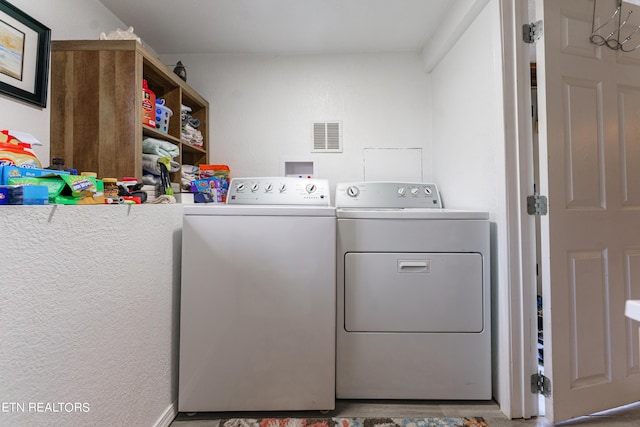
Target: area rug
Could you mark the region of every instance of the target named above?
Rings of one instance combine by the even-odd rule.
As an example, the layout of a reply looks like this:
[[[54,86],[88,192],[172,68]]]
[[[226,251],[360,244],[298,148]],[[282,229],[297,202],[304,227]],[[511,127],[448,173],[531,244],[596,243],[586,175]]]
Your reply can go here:
[[[336,417],[332,418],[239,418],[221,419],[218,427],[489,427],[482,417],[441,417],[419,418],[347,418]]]

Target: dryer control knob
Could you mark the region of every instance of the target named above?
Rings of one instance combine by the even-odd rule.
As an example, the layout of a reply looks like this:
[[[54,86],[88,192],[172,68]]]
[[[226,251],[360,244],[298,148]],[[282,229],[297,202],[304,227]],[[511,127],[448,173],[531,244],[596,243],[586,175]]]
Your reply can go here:
[[[406,189],[403,187],[399,187],[401,188],[398,188],[397,192],[400,196],[404,196],[406,193]]]
[[[281,193],[285,192],[287,188],[286,184],[282,183],[283,184],[280,184],[278,188]]]
[[[260,187],[258,183],[253,183],[251,186],[251,190],[252,192],[256,192],[259,188]]]
[[[424,191],[426,195],[431,195],[432,193],[432,191],[430,187],[426,187],[425,186]]]
[[[411,190],[410,189],[412,195],[417,195],[419,192],[419,188],[415,187],[412,187]]]
[[[244,191],[245,187],[245,184],[241,183],[237,185],[236,189],[239,193],[240,192]]]
[[[358,187],[354,186],[349,186],[346,191],[347,195],[351,197],[355,197],[358,196],[359,192],[359,191]]]
[[[273,189],[273,185],[272,183],[268,183],[265,187],[265,192],[271,192]]]
[[[307,184],[306,186],[306,190],[309,194],[313,193],[317,190],[317,186],[314,184]]]

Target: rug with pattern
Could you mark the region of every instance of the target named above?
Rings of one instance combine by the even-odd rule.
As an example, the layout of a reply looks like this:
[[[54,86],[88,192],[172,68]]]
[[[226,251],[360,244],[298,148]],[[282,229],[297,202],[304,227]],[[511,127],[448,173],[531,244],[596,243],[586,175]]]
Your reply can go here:
[[[418,418],[347,418],[336,417],[332,418],[239,418],[221,419],[218,427],[489,427],[482,417],[440,417]]]

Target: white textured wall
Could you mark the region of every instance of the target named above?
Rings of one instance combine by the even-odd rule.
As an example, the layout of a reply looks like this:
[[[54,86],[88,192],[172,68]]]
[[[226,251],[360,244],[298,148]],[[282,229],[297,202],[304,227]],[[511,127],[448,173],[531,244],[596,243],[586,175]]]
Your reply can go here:
[[[0,380],[0,426],[153,426],[157,423],[168,425],[175,414],[172,406],[177,399],[177,355],[182,205],[102,206],[52,206],[8,206],[0,207]],[[29,403],[87,403],[89,412],[29,412]],[[12,403],[24,405],[24,413],[18,406],[10,407]]]
[[[179,298],[179,239],[182,218],[180,206],[127,206],[73,207],[0,207],[0,426],[43,426],[130,425],[143,426],[168,423],[173,417],[173,404],[177,398],[177,302]],[[76,39],[97,39],[100,33],[127,26],[96,0],[10,0],[12,4],[51,29],[53,40]],[[45,145],[34,149],[44,165],[49,165],[50,111],[0,95],[1,127],[31,133]],[[89,413],[21,413],[17,404],[50,402],[85,402],[89,404]]]
[[[108,32],[118,27],[124,28],[125,24],[117,18],[96,0],[10,0],[11,4],[51,29],[52,40],[78,39],[98,39],[100,32]],[[0,125],[0,129],[13,129],[30,133],[43,143],[43,147],[34,147],[36,154],[45,167],[49,164],[50,142],[50,121],[49,100],[45,109],[30,104],[24,103],[0,93],[0,112],[2,112],[2,121]]]
[[[490,211],[492,247],[492,272],[494,351],[494,396],[500,401],[502,393],[509,394],[508,385],[498,381],[509,377],[505,374],[509,368],[508,354],[500,344],[509,337],[501,328],[508,312],[509,301],[504,297],[508,296],[506,245],[506,192],[501,47],[499,0],[492,0],[432,73],[433,101],[434,178],[440,187],[445,207],[459,209],[480,209]]]
[[[278,176],[280,172],[281,159],[309,159],[314,161],[316,176],[329,179],[332,183],[363,179],[363,148],[422,148],[424,179],[430,179],[431,143],[430,78],[424,73],[421,53],[411,53],[322,55],[166,55],[160,57],[167,65],[181,60],[188,68],[188,82],[210,101],[211,162],[229,164],[233,176]],[[324,120],[342,120],[344,132],[344,152],[336,154],[311,154],[311,122]],[[389,164],[390,178],[397,165]]]

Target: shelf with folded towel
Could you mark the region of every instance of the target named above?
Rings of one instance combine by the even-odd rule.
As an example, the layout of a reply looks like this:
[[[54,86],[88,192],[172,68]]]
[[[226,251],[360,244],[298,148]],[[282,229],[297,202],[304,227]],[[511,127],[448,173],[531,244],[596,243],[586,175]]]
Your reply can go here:
[[[158,139],[162,139],[166,140],[175,144],[180,144],[181,142],[180,138],[175,137],[166,133],[160,131],[143,125],[143,137],[149,137]]]
[[[183,153],[186,151],[191,151],[199,153],[206,153],[206,149],[205,151],[202,147],[195,146],[185,142],[183,142],[182,145]]]
[[[134,40],[68,40],[64,41],[53,41],[51,45],[51,157],[63,157],[67,165],[79,170],[96,172],[99,178],[132,176],[141,180],[143,175],[143,141],[149,138],[168,142],[179,147],[171,161],[179,165],[186,164],[196,165],[208,163],[209,140],[208,133],[209,103],[142,44]],[[164,131],[142,124],[143,110],[143,79],[157,99],[162,99],[172,114]],[[188,107],[193,122],[198,124],[198,147],[184,139],[181,112],[183,107]],[[181,174],[178,169],[170,174],[171,182],[181,183]]]

